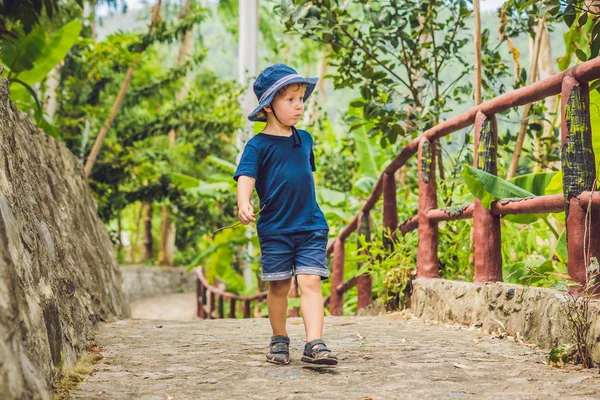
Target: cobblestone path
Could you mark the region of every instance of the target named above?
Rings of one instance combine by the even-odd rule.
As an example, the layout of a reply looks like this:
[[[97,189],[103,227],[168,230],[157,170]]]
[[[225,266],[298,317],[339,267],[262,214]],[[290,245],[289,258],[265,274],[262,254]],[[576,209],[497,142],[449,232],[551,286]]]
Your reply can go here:
[[[342,361],[336,368],[318,369],[308,367],[300,361],[304,330],[301,319],[290,319],[288,324],[292,345],[292,363],[287,366],[277,366],[264,362],[271,328],[267,319],[183,321],[129,319],[103,325],[98,332],[98,344],[104,357],[94,368],[95,372],[71,394],[71,398],[94,399],[180,400],[185,399],[452,399],[600,399],[600,377],[598,369],[582,371],[572,366],[558,370],[547,365],[547,351],[483,334],[476,329],[450,325],[439,325],[391,314],[377,317],[327,317],[324,338]]]

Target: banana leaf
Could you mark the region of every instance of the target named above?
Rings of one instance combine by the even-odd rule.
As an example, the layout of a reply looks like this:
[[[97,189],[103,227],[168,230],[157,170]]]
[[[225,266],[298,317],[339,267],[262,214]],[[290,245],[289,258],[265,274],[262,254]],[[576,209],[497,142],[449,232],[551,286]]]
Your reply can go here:
[[[468,188],[482,203],[483,207],[489,209],[492,202],[498,199],[506,199],[517,198],[522,199],[546,194],[546,189],[557,173],[555,172],[546,172],[523,175],[512,179],[508,181],[493,175],[466,165],[463,171],[463,177]],[[506,215],[504,218],[509,221],[522,224],[529,224],[539,219],[542,216],[538,214],[530,214],[528,215]]]
[[[41,53],[34,61],[34,67],[26,70],[18,74],[18,78],[29,85],[33,85],[43,80],[53,68],[63,60],[73,46],[78,42],[80,33],[82,28],[82,23],[78,20],[72,20],[56,32],[47,40]]]

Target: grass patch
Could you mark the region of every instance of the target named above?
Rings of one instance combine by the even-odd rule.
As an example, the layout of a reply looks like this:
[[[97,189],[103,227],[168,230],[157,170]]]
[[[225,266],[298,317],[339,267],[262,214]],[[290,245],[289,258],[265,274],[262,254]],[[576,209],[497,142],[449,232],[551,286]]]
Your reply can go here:
[[[88,376],[92,374],[94,371],[93,365],[97,364],[103,358],[98,347],[94,345],[90,345],[88,348],[88,353],[79,359],[75,366],[70,369],[64,369],[62,372],[62,376],[59,381],[55,384],[55,390],[56,400],[64,400],[71,399],[70,392],[76,389],[79,384]]]

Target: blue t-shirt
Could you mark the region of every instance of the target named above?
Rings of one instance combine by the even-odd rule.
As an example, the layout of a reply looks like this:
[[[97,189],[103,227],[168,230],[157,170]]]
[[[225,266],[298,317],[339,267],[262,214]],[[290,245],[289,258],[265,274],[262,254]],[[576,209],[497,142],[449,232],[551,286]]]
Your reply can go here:
[[[297,130],[300,137],[300,147],[295,147],[299,140],[294,135],[287,137],[260,133],[251,138],[246,145],[234,176],[236,182],[241,175],[256,178],[255,187],[260,200],[260,206],[261,212],[257,221],[258,236],[276,235],[323,229],[329,229],[323,213],[317,204],[314,181],[312,172],[316,170],[314,159],[312,136],[307,131]]]

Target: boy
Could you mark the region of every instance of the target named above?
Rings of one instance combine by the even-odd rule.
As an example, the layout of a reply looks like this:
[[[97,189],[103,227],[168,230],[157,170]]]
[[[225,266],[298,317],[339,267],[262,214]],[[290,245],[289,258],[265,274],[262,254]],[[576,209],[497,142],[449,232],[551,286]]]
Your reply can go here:
[[[326,263],[326,249],[329,229],[323,213],[316,202],[314,178],[313,173],[316,169],[312,147],[313,141],[309,132],[297,130],[294,126],[302,116],[305,102],[313,91],[319,78],[301,78],[294,69],[281,63],[267,68],[258,77],[253,86],[260,105],[248,116],[250,121],[268,122],[263,131],[250,139],[247,143],[234,177],[238,183],[237,196],[240,222],[247,224],[256,220],[250,199],[255,186],[260,200],[260,216],[257,227],[261,251],[262,279],[270,282],[267,300],[270,321],[273,332],[266,361],[277,364],[290,364],[289,341],[286,328],[286,319],[291,278],[295,275],[301,294],[301,309],[306,331],[306,342],[302,361],[314,364],[336,365],[338,359],[327,347],[321,338],[323,330],[324,314],[320,281],[328,278],[329,274]]]

